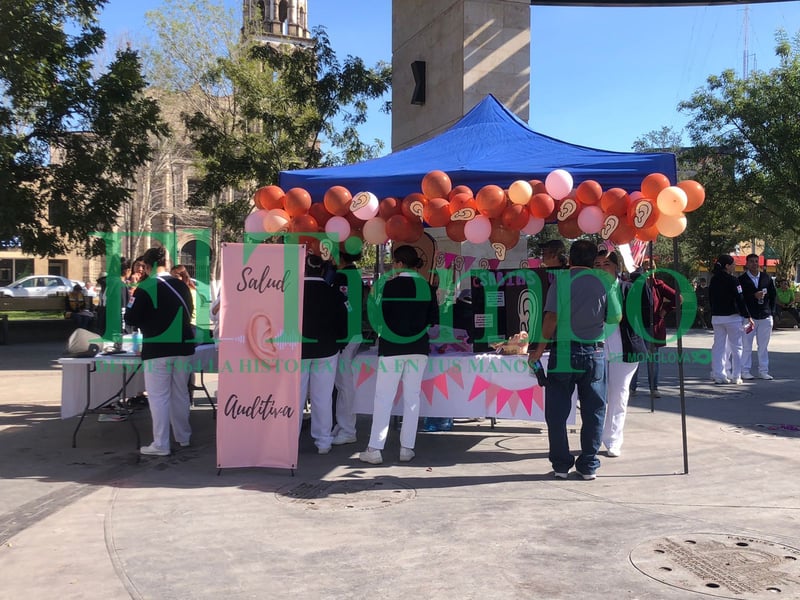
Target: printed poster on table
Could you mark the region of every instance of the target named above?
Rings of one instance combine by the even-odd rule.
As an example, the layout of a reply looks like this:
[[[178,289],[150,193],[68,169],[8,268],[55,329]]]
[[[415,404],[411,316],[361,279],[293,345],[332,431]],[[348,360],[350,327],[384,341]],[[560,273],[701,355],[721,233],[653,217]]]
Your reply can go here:
[[[303,286],[305,247],[297,245],[255,244],[222,244],[222,273],[220,325],[217,435],[217,463],[219,468],[240,467],[261,467],[296,468],[300,419],[299,406],[301,358],[300,332],[302,327]]]

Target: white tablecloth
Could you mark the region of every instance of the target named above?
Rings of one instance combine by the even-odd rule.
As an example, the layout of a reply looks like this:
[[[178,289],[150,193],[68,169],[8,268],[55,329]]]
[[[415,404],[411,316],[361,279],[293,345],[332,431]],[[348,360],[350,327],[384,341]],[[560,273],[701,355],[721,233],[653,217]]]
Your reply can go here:
[[[529,373],[526,355],[470,354],[458,354],[430,355],[420,394],[421,404],[420,415],[438,417],[490,417],[544,422],[544,390],[539,386],[535,377]],[[362,414],[372,414],[377,374],[378,357],[375,351],[357,354],[351,367],[356,389],[355,411]],[[402,414],[402,401],[398,392],[395,398],[393,414]],[[572,410],[568,423],[575,424],[575,395]]]

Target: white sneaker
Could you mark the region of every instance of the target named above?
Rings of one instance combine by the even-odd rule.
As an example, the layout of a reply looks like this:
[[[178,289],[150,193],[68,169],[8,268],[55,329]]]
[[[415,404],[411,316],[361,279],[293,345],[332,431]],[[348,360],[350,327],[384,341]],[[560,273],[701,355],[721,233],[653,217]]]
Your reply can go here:
[[[179,442],[179,446],[183,448],[190,447],[190,441],[186,441],[182,442]]]
[[[148,445],[140,447],[140,453],[144,455],[163,456],[170,456],[170,449],[163,449],[158,447],[153,444]]]
[[[607,457],[614,457],[612,458],[620,457],[621,453],[621,451],[617,449],[607,449],[606,454]]]
[[[399,457],[400,462],[408,462],[412,460],[415,456],[415,452],[411,449],[403,447],[401,447]]]
[[[751,373],[747,372],[743,372],[740,377],[744,380],[750,380],[754,379],[754,377]]]
[[[329,454],[331,450],[331,446],[325,446],[323,447],[318,447],[318,451],[317,449],[318,454],[322,455]]]
[[[332,441],[332,445],[344,445],[358,442],[356,435],[349,435],[341,431],[334,436]]]
[[[774,380],[774,377],[770,375],[767,373],[760,373],[759,376],[760,379],[767,380]]]
[[[560,472],[554,471],[553,474],[556,479],[562,479],[566,480],[569,476],[569,472]]]
[[[743,381],[742,377],[738,377],[734,382],[736,385],[740,385],[744,382]]]
[[[360,453],[358,458],[362,462],[373,464],[382,464],[382,455],[381,450],[372,450],[368,449]]]
[[[726,377],[722,378],[718,378],[714,377],[714,383],[717,384],[728,384],[732,382]]]

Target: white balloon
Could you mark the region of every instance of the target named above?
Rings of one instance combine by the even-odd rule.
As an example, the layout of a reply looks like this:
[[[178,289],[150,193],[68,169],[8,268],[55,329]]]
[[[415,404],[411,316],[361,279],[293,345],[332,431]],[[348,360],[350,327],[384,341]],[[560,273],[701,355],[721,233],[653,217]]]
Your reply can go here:
[[[358,192],[353,198],[351,204],[351,210],[356,217],[361,220],[366,221],[376,216],[379,210],[379,199],[371,192]]]

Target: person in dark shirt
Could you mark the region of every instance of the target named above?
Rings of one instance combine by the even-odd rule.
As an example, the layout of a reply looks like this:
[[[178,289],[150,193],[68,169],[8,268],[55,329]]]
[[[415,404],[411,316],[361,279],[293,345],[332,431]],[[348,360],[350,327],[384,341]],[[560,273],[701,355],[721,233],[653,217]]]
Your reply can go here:
[[[715,262],[709,286],[709,297],[711,308],[714,337],[712,348],[712,373],[715,384],[735,383],[741,385],[741,364],[743,344],[742,340],[743,330],[742,326],[743,318],[747,319],[749,330],[754,326],[743,297],[740,283],[733,274],[735,267],[733,258],[729,255],[720,255]],[[726,373],[726,359],[728,351],[732,352],[731,373]]]
[[[352,366],[354,357],[362,341],[361,329],[363,298],[363,284],[360,271],[355,262],[361,259],[361,254],[351,254],[343,251],[340,255],[340,267],[334,277],[333,287],[345,297],[348,317],[350,322],[346,336],[347,342],[339,354],[335,385],[337,391],[336,404],[336,425],[333,432],[333,445],[342,445],[356,442],[356,414],[353,408],[355,397],[355,388]]]
[[[438,307],[434,290],[426,280],[416,271],[423,264],[413,247],[404,244],[393,251],[393,265],[395,276],[383,286],[375,285],[375,302],[381,317],[377,326],[379,339],[378,348],[379,361],[370,440],[367,449],[358,456],[361,461],[372,464],[379,464],[383,461],[382,453],[388,434],[393,401],[401,381],[404,407],[400,441],[400,461],[405,462],[413,459],[420,405],[420,393],[422,380],[427,364],[429,352],[428,328],[438,323]]]
[[[190,445],[191,428],[189,423],[190,399],[188,386],[191,361],[186,358],[194,353],[193,333],[190,320],[193,311],[192,298],[188,288],[182,281],[169,275],[166,269],[166,250],[162,247],[154,247],[146,251],[143,257],[144,266],[144,276],[137,286],[125,311],[125,323],[141,331],[143,338],[141,358],[143,365],[144,378],[153,425],[153,441],[150,445],[141,447],[140,452],[145,455],[168,456],[170,452],[170,425],[176,441],[182,448]]]
[[[769,373],[769,366],[768,347],[773,327],[773,317],[776,307],[776,289],[771,276],[767,273],[760,271],[759,256],[755,254],[749,254],[746,258],[746,265],[745,272],[738,278],[741,286],[744,299],[755,326],[753,330],[743,336],[742,367],[742,379],[753,379],[755,375],[751,372],[752,366],[752,358],[753,340],[757,341],[758,377],[765,380],[775,379]]]
[[[306,397],[310,395],[311,409],[311,434],[319,454],[326,454],[330,452],[333,440],[332,427],[332,396],[338,361],[339,343],[346,335],[347,315],[344,296],[328,284],[323,278],[323,260],[318,256],[309,253],[306,259],[303,308],[301,389],[300,406],[304,406]]]

